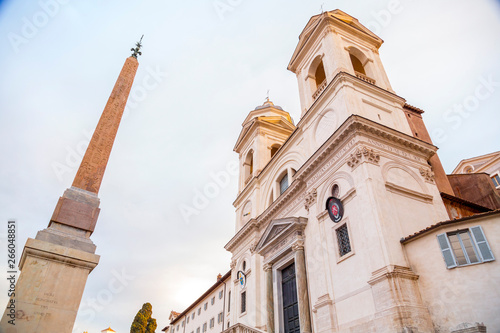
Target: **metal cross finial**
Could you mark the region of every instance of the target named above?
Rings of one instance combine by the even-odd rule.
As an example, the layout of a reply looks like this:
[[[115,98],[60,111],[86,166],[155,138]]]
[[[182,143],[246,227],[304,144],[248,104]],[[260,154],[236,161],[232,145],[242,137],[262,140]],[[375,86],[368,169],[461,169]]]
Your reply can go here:
[[[136,43],[136,47],[135,48],[131,48],[131,52],[132,50],[133,52],[131,56],[137,59],[138,54],[139,55],[142,55],[142,52],[140,52],[140,49],[142,46],[141,42],[144,35],[142,35],[140,41]]]
[[[269,94],[270,90],[268,88],[267,93],[267,97],[266,98],[268,102],[269,100]]]
[[[324,5],[324,3],[322,3],[321,6],[321,13],[325,12],[324,11],[323,7]]]

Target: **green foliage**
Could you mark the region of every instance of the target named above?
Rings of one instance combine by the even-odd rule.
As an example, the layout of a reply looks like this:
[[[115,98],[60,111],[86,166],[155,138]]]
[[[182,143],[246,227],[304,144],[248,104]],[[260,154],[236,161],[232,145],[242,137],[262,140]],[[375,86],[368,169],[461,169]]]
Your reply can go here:
[[[152,318],[151,317],[148,321],[146,329],[146,333],[154,333],[157,327],[156,319]]]
[[[156,319],[151,317],[152,313],[152,307],[150,303],[145,303],[139,311],[135,317],[133,322],[131,326],[130,333],[154,333],[157,327]]]

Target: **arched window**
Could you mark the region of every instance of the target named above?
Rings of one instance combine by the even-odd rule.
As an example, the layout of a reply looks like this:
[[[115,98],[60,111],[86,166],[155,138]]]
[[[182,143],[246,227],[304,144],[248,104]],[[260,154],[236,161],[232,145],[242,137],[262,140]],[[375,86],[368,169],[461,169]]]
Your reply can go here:
[[[250,150],[247,155],[245,159],[244,165],[244,183],[246,184],[252,178],[253,174],[253,150]]]
[[[322,55],[318,55],[312,62],[309,68],[308,75],[308,80],[311,90],[313,99],[318,98],[327,86],[326,73],[323,61],[322,60]]]
[[[280,179],[279,183],[280,191],[280,195],[288,188],[289,184],[288,177],[288,173],[284,173],[286,174]]]
[[[318,89],[326,78],[326,77],[324,68],[322,60],[320,62],[316,69],[315,74],[315,78],[316,88]]]
[[[339,198],[340,190],[338,185],[336,184],[335,183],[332,187],[332,196],[336,198]]]
[[[351,61],[354,71],[360,73],[364,75],[366,75],[366,72],[362,63],[357,57],[350,53],[350,57]]]
[[[246,270],[246,261],[243,261],[242,267],[242,271],[245,272]]]
[[[274,156],[281,146],[278,144],[273,144],[271,147],[271,159]]]

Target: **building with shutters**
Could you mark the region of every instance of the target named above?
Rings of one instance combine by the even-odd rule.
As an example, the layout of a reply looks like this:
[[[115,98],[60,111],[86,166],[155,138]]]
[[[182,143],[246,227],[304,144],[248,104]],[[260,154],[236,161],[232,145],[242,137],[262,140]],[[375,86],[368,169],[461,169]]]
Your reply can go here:
[[[232,288],[225,301],[232,309],[223,315],[227,324],[213,331],[236,332],[471,332],[500,331],[500,264],[494,259],[500,255],[500,207],[487,207],[473,199],[465,199],[458,194],[461,184],[453,187],[443,169],[422,118],[423,111],[410,105],[393,90],[378,53],[383,41],[354,18],[338,9],[313,16],[305,26],[288,66],[297,77],[302,113],[296,124],[287,112],[269,100],[249,112],[233,150],[239,155],[240,167],[238,193],[234,203],[236,210],[236,233],[224,247],[232,254],[228,283]],[[328,197],[340,199],[343,216],[337,224],[333,222],[325,205]]]

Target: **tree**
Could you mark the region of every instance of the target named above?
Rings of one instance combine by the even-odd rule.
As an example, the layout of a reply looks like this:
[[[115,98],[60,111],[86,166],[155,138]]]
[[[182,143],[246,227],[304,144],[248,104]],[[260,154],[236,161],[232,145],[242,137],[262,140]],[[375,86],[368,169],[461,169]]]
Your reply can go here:
[[[130,333],[154,333],[157,327],[156,319],[152,318],[152,305],[149,303],[145,303],[139,311],[135,317],[133,322],[131,326]]]
[[[157,327],[156,319],[152,318],[151,317],[148,321],[146,329],[146,333],[154,333]]]

